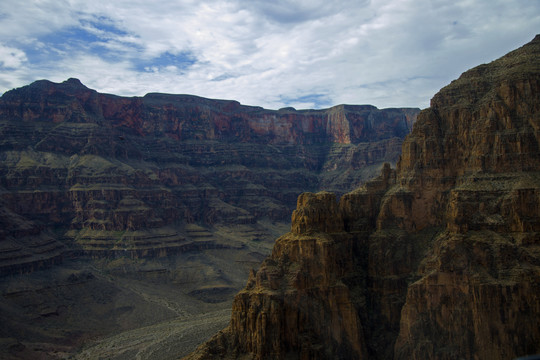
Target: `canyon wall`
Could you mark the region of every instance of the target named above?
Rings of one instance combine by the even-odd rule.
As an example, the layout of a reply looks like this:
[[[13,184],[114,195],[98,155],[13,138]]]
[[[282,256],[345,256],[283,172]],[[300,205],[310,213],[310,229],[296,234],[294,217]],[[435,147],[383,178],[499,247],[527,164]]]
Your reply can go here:
[[[286,223],[299,193],[323,189],[345,192],[376,174],[384,161],[397,161],[403,137],[411,131],[418,109],[391,109],[379,110],[372,106],[339,105],[326,110],[298,110],[287,108],[276,111],[242,105],[235,101],[215,100],[188,95],[151,94],[129,98],[99,93],[86,87],[76,78],[61,83],[41,80],[24,87],[6,92],[0,99],[0,260],[0,274],[31,271],[60,262],[63,255],[76,256],[83,254],[98,258],[131,257],[161,257],[191,250],[239,246],[216,241],[214,226],[221,224],[250,226],[255,233],[248,236],[256,240],[273,240],[274,235],[257,224],[261,220]],[[198,224],[210,232],[210,236],[199,236],[190,229],[191,224]]]
[[[185,359],[508,359],[540,352],[540,143],[540,34],[533,41],[497,60],[468,71],[433,97],[430,107],[420,113],[412,131],[402,144],[402,155],[395,170],[385,164],[378,178],[336,200],[335,196],[326,192],[302,194],[292,215],[291,231],[276,240],[272,254],[250,278],[245,288],[235,297],[230,325],[201,346]]]

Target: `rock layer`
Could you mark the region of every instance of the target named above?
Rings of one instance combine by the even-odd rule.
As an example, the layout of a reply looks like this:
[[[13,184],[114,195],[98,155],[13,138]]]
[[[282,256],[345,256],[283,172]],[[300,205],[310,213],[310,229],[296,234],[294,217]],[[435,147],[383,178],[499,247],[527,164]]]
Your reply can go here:
[[[540,352],[540,160],[540,35],[532,42],[491,63],[470,70],[435,95],[429,108],[421,112],[411,134],[405,139],[396,171],[385,165],[379,178],[342,197],[338,204],[330,193],[304,194],[299,197],[290,232],[277,240],[272,254],[251,277],[245,289],[236,296],[230,325],[190,355],[187,359],[238,358],[261,359],[506,359]]]
[[[139,256],[165,256],[189,249],[229,246],[209,239],[204,243],[190,236],[187,225],[197,223],[210,230],[217,224],[251,225],[256,230],[259,219],[286,222],[299,193],[323,189],[344,192],[350,190],[350,178],[363,183],[386,161],[396,161],[402,139],[410,130],[418,112],[414,109],[391,109],[379,110],[372,106],[341,105],[325,110],[296,110],[288,108],[277,111],[242,105],[235,101],[205,99],[195,96],[152,93],[142,97],[128,98],[99,93],[86,87],[75,78],[61,83],[54,83],[44,80],[5,93],[0,99],[0,209],[3,213],[0,232],[0,273],[31,270],[59,261],[62,253],[88,254],[94,257]]]

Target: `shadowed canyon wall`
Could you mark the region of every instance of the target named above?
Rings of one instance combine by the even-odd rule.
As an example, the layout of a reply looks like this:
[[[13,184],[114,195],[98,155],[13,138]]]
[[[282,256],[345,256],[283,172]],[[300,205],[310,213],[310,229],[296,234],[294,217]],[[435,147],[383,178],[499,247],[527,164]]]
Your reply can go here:
[[[230,325],[192,353],[187,359],[506,359],[540,352],[540,143],[540,34],[530,43],[489,64],[482,65],[466,72],[433,97],[430,107],[420,113],[412,131],[402,144],[402,155],[395,171],[386,164],[378,178],[336,200],[336,196],[326,192],[302,194],[292,215],[291,231],[276,240],[272,254],[250,278],[245,289],[238,294],[233,303]]]
[[[190,250],[235,246],[225,243],[218,243],[210,236],[198,236],[188,225],[196,223],[211,231],[215,224],[257,225],[258,220],[286,222],[300,192],[323,189],[344,192],[372,177],[385,161],[397,161],[403,137],[411,131],[418,109],[391,109],[379,110],[372,106],[340,105],[329,109],[297,111],[291,108],[274,111],[242,105],[235,101],[213,100],[187,95],[149,94],[143,97],[128,98],[99,93],[86,87],[75,78],[61,83],[54,83],[44,80],[5,93],[0,100],[0,274],[30,271],[59,262],[67,252],[71,255],[85,254],[95,257],[161,257]]]

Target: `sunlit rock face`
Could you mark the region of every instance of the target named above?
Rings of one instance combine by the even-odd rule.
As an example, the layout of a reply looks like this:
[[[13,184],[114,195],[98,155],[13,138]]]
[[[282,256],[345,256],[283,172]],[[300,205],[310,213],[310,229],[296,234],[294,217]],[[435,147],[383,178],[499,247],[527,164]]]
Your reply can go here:
[[[272,254],[251,277],[245,289],[236,296],[230,325],[194,352],[188,359],[236,358],[272,359],[506,359],[540,352],[540,136],[540,37],[492,63],[469,70],[433,97],[430,107],[420,113],[412,131],[402,145],[402,155],[396,170],[384,165],[380,177],[343,196],[338,200],[330,193],[307,193],[300,196],[292,216],[291,232],[277,239]]]
[[[374,176],[384,161],[397,162],[403,137],[409,133],[419,109],[391,109],[379,110],[372,106],[341,105],[329,109],[297,111],[291,108],[275,111],[240,105],[237,101],[213,100],[187,95],[152,94],[129,98],[99,93],[86,87],[76,78],[61,83],[54,83],[44,80],[5,93],[0,99],[0,240],[0,273],[30,271],[59,262],[64,252],[102,257],[128,256],[134,258],[148,256],[161,257],[180,252],[202,248],[230,246],[191,236],[186,225],[197,223],[210,230],[214,224],[256,225],[261,218],[273,222],[287,222],[299,193],[326,189],[343,193]]]

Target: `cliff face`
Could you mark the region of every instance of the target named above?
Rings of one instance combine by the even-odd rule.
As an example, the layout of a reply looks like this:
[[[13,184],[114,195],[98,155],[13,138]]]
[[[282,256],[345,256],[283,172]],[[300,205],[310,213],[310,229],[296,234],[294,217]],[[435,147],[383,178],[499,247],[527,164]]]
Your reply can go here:
[[[400,359],[507,359],[540,352],[540,173],[540,35],[532,42],[491,63],[470,70],[435,95],[429,108],[420,113],[412,131],[402,145],[403,153],[395,171],[385,165],[379,178],[344,196],[338,201],[329,193],[304,194],[299,197],[290,232],[277,240],[272,255],[250,279],[245,289],[236,296],[230,325],[193,353],[188,359],[228,358],[282,359],[286,358],[319,359],[341,358]]]
[[[423,188],[437,188],[437,192],[421,196],[414,195],[409,209],[412,213],[402,227],[410,229],[442,225],[441,231],[434,237],[417,271],[420,278],[409,286],[402,311],[400,331],[395,347],[395,358],[507,358],[540,352],[538,327],[540,303],[539,253],[540,207],[540,39],[538,35],[532,42],[494,62],[468,71],[434,97],[430,109],[420,115],[419,126],[405,143],[403,160],[400,164],[401,184],[415,194],[422,193]],[[424,126],[429,126],[431,133],[440,134],[439,147],[430,147]],[[432,216],[421,222],[413,209],[424,205]],[[428,151],[417,151],[423,147]],[[389,205],[388,212],[394,212]]]
[[[242,105],[234,101],[214,100],[185,95],[149,94],[143,97],[126,98],[99,93],[86,87],[74,78],[58,84],[43,80],[5,93],[0,99],[0,209],[2,213],[0,235],[0,273],[31,270],[57,262],[64,250],[100,257],[131,256],[165,256],[189,249],[230,246],[191,236],[188,224],[198,223],[211,230],[214,225],[227,224],[250,225],[263,239],[270,236],[256,224],[261,219],[285,222],[300,192],[323,189],[346,192],[354,182],[362,182],[374,174],[384,161],[396,161],[403,137],[409,132],[418,112],[414,109],[393,109],[379,110],[374,107],[342,105],[325,110],[297,111],[291,108],[274,111]]]

